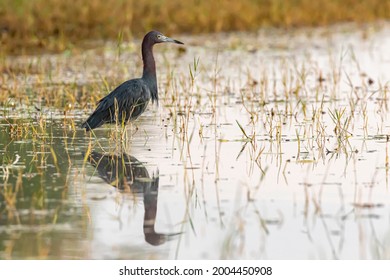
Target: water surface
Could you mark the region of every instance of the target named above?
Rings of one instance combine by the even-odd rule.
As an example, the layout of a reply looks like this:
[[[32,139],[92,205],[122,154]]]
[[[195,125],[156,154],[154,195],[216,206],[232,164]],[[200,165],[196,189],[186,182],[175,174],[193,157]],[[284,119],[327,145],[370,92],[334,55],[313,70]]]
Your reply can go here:
[[[106,126],[88,134],[78,127],[94,107],[93,103],[126,78],[138,76],[141,68],[137,42],[123,45],[120,50],[112,43],[88,51],[36,56],[6,57],[3,62],[1,97],[2,103],[0,145],[1,156],[0,215],[0,258],[8,259],[386,259],[390,257],[390,216],[388,140],[388,101],[390,74],[390,31],[388,22],[361,27],[343,25],[330,28],[291,31],[265,30],[250,34],[233,33],[210,36],[177,38],[186,42],[185,50],[170,46],[155,47],[159,81],[160,105],[150,105],[144,115],[126,129],[127,139],[123,146],[115,126]]]

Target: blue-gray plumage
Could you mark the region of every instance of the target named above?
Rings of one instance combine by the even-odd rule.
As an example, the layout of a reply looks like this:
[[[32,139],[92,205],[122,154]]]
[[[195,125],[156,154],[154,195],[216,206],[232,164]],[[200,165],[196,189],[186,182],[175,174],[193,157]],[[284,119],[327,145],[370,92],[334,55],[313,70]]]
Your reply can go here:
[[[170,38],[157,31],[151,31],[145,35],[142,44],[143,73],[142,78],[129,80],[120,85],[110,93],[110,94],[98,101],[98,106],[88,119],[81,125],[88,131],[101,126],[106,123],[125,123],[137,119],[145,110],[150,100],[158,102],[158,93],[156,71],[155,62],[153,54],[153,45],[159,43],[170,42],[178,44],[184,44],[181,42]]]

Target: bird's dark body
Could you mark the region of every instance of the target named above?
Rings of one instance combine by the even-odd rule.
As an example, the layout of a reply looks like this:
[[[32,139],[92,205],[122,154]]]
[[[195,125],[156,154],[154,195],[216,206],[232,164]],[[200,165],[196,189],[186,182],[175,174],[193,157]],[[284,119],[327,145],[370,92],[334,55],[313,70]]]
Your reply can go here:
[[[112,123],[125,124],[129,121],[136,120],[145,110],[150,100],[154,101],[158,101],[157,92],[157,88],[152,87],[145,83],[144,79],[133,79],[123,83],[114,90],[108,95],[100,100],[99,100],[97,108],[82,126],[84,128],[88,131],[107,123]]]
[[[88,131],[101,126],[106,123],[117,123],[121,125],[138,118],[145,110],[150,100],[158,102],[158,93],[155,63],[152,49],[154,44],[166,42],[171,42],[179,44],[183,44],[182,42],[169,38],[157,31],[151,31],[145,35],[142,44],[143,73],[142,78],[129,80],[123,83],[114,90],[108,95],[99,101],[96,109],[86,121],[81,126]]]

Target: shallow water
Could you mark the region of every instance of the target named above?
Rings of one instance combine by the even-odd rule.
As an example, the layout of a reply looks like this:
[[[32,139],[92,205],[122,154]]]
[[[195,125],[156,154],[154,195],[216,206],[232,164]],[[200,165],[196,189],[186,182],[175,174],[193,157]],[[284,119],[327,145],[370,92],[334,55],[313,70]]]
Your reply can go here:
[[[31,73],[2,74],[3,93],[10,92],[1,115],[0,147],[2,162],[0,194],[0,259],[254,259],[388,259],[390,255],[390,200],[388,179],[388,99],[390,75],[390,30],[388,22],[360,27],[346,25],[329,28],[291,31],[267,30],[252,34],[230,33],[213,36],[176,38],[186,42],[186,49],[178,51],[176,46],[155,46],[160,89],[160,106],[151,105],[140,119],[128,126],[126,146],[121,146],[114,126],[106,126],[89,135],[78,127],[92,109],[91,101],[85,109],[76,96],[85,84],[100,97],[106,93],[105,85],[114,86],[128,76],[139,76],[140,61],[136,42],[125,46],[121,53],[111,44],[84,52],[36,57],[13,57],[5,62],[16,68],[31,64]],[[58,95],[58,101],[47,100],[46,90]],[[13,90],[28,94],[26,99],[12,96]],[[75,96],[75,102],[61,101],[63,95]]]

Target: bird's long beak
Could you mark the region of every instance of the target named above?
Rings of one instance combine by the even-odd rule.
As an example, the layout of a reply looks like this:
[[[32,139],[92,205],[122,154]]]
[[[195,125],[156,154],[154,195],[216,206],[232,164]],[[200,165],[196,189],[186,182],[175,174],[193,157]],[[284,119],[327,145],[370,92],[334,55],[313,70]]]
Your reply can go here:
[[[185,44],[177,40],[167,37],[165,37],[164,40],[164,42],[169,42],[179,44]]]

